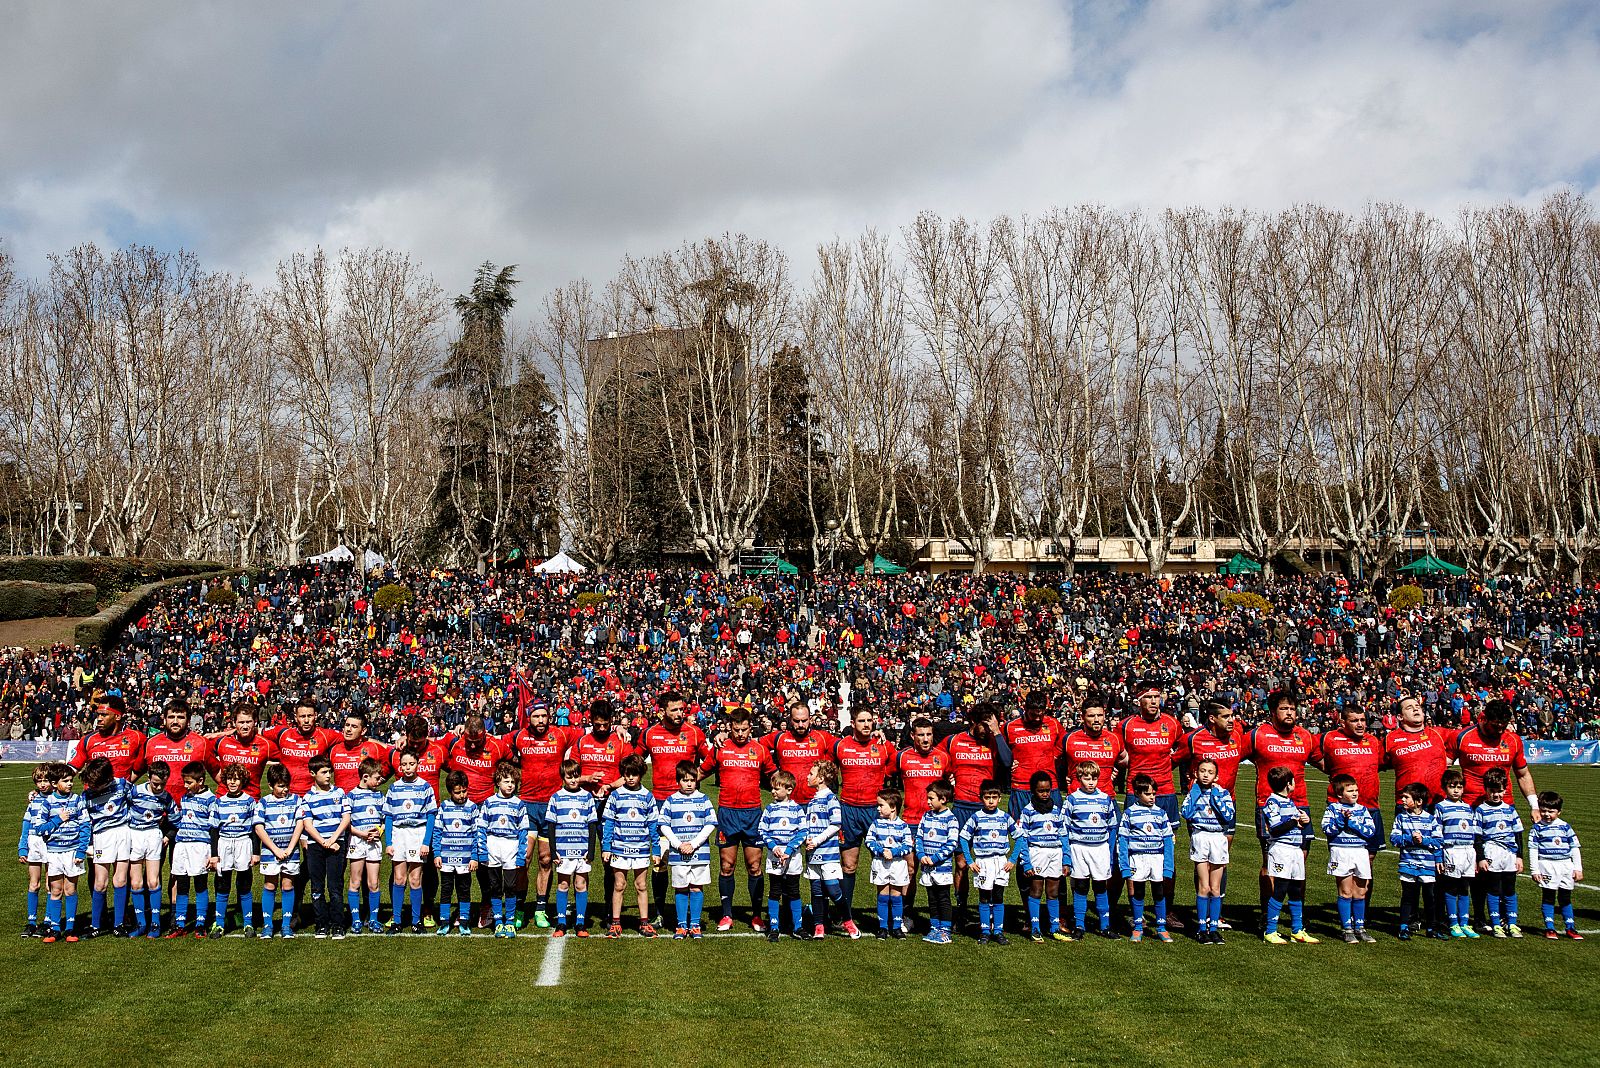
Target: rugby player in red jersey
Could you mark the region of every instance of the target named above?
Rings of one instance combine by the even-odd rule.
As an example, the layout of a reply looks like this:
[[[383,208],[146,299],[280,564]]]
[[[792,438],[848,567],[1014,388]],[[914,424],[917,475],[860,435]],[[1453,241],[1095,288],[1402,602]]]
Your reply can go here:
[[[1225,702],[1213,699],[1204,703],[1205,725],[1183,736],[1175,752],[1183,788],[1187,789],[1195,774],[1195,769],[1200,761],[1209,759],[1215,763],[1218,771],[1217,783],[1230,794],[1234,794],[1240,763],[1250,755],[1249,734],[1237,725],[1236,711]]]
[[[839,794],[842,818],[841,839],[841,857],[844,921],[854,922],[851,911],[861,844],[878,816],[877,799],[894,767],[897,749],[877,732],[876,717],[870,706],[859,706],[851,717],[851,732],[836,743],[833,755],[841,774]]]
[[[69,762],[74,769],[81,771],[88,760],[104,756],[110,763],[114,777],[132,783],[145,768],[146,737],[144,733],[125,725],[126,706],[123,698],[116,694],[98,694],[93,701],[96,728],[82,738]]]
[[[1498,767],[1505,771],[1509,782],[1514,781],[1522,791],[1530,808],[1530,823],[1539,819],[1537,791],[1528,765],[1522,740],[1509,726],[1513,715],[1509,701],[1498,698],[1487,702],[1477,714],[1475,724],[1457,733],[1451,744],[1451,752],[1459,763],[1465,780],[1464,802],[1475,806],[1484,796],[1483,777],[1488,770]],[[1471,891],[1474,923],[1483,929],[1486,887],[1486,879],[1473,879]],[[1512,791],[1506,790],[1506,799],[1511,804]]]
[[[1132,688],[1137,712],[1121,721],[1118,732],[1129,756],[1128,773],[1129,781],[1138,774],[1148,775],[1154,783],[1156,791],[1155,803],[1168,817],[1174,827],[1179,826],[1179,804],[1174,776],[1175,753],[1182,733],[1181,725],[1175,717],[1162,711],[1163,686],[1155,680],[1141,680]],[[1166,900],[1169,930],[1181,930],[1183,925],[1173,913],[1174,879],[1168,878],[1163,881],[1162,892]],[[1134,804],[1134,795],[1130,792],[1124,798],[1125,806]]]
[[[796,697],[788,703],[788,728],[769,733],[761,739],[776,767],[794,774],[797,784],[790,798],[802,806],[809,803],[816,791],[807,783],[811,767],[821,759],[832,758],[837,739],[829,732],[813,726],[811,710],[805,702]]]
[[[276,746],[278,753],[276,758],[290,773],[290,792],[302,796],[312,787],[313,779],[308,765],[312,758],[322,755],[342,736],[338,732],[318,725],[320,709],[314,698],[304,697],[296,704],[293,714],[293,722],[266,732],[267,737]]]
[[[982,806],[981,785],[985,780],[1003,781],[1007,776],[1011,758],[997,705],[986,701],[974,704],[967,711],[968,730],[946,737],[939,745],[950,761],[954,796],[951,808],[962,830]],[[968,917],[969,884],[965,856],[959,849],[955,855],[954,879],[957,888],[958,904],[964,917]]]
[[[145,739],[143,766],[157,760],[165,760],[173,772],[169,777],[167,790],[177,802],[184,796],[183,778],[180,771],[188,762],[197,761],[207,763],[211,747],[205,737],[189,728],[190,706],[187,700],[179,696],[169,701],[164,712],[162,732]]]
[[[927,813],[927,789],[933,782],[949,780],[951,767],[948,753],[934,747],[935,733],[933,723],[915,708],[907,707],[904,714],[910,724],[910,746],[900,751],[895,761],[904,800],[902,818],[910,827],[915,838],[922,819]],[[919,880],[913,877],[906,889],[904,907],[908,915],[913,907]]]
[[[1358,706],[1348,705],[1341,710],[1339,727],[1323,733],[1319,741],[1319,765],[1329,777],[1328,801],[1337,799],[1330,781],[1338,774],[1349,774],[1357,783],[1358,803],[1371,814],[1375,830],[1374,835],[1368,844],[1368,853],[1375,856],[1387,838],[1379,804],[1379,772],[1383,763],[1384,751],[1383,742],[1366,730],[1367,720],[1365,711]],[[1365,887],[1365,898],[1370,902],[1376,871]]]
[[[1414,695],[1404,695],[1395,702],[1396,729],[1390,732],[1384,740],[1385,766],[1394,769],[1396,791],[1412,783],[1421,783],[1428,789],[1430,806],[1443,799],[1442,775],[1451,760],[1449,735],[1439,728],[1427,724],[1422,699]]]
[[[390,747],[367,736],[367,718],[365,713],[353,710],[345,714],[342,736],[330,746],[327,752],[333,766],[335,786],[347,793],[359,785],[360,777],[359,768],[362,761],[370,757],[382,765],[385,781],[393,758]]]
[[[1117,733],[1107,728],[1108,718],[1106,700],[1098,690],[1092,690],[1085,694],[1079,719],[1080,727],[1068,734],[1064,742],[1064,761],[1066,768],[1073,769],[1085,761],[1093,763],[1099,768],[1101,789],[1114,795],[1116,777],[1119,772],[1125,771],[1128,760],[1125,747]]]
[[[552,724],[549,709],[543,701],[535,700],[525,713],[526,726],[501,738],[509,751],[508,758],[518,763],[521,769],[520,795],[527,812],[530,834],[537,843],[537,865],[535,877],[535,927],[549,928],[548,901],[553,863],[551,842],[546,830],[546,811],[551,797],[562,784],[560,768],[572,745],[573,735],[565,728]],[[518,897],[525,897],[527,873],[524,867]]]
[[[1021,716],[1006,723],[1003,733],[1012,755],[1010,813],[1014,819],[1019,817],[1030,800],[1029,782],[1035,772],[1045,772],[1049,777],[1053,805],[1060,806],[1061,798],[1057,770],[1063,751],[1066,732],[1059,719],[1047,713],[1048,699],[1044,690],[1034,689],[1025,697]]]
[[[245,772],[245,792],[253,797],[260,797],[262,774],[266,764],[278,758],[278,748],[258,728],[257,709],[251,704],[240,700],[232,709],[233,729],[211,739],[209,767],[218,784],[217,790],[220,795],[227,792],[221,781],[221,771],[228,766],[241,766]]]
[[[1289,796],[1296,806],[1310,814],[1305,782],[1305,766],[1318,758],[1317,737],[1298,723],[1299,711],[1296,696],[1285,688],[1268,694],[1268,721],[1257,726],[1250,734],[1250,750],[1256,778],[1256,824],[1258,837],[1263,837],[1260,810],[1272,793],[1267,774],[1273,767],[1284,767],[1294,775],[1294,783]],[[1270,883],[1266,866],[1266,848],[1263,840],[1262,855],[1263,859],[1259,877],[1260,913],[1264,929]]]
[[[763,930],[763,848],[758,829],[763,810],[761,791],[762,779],[777,770],[765,746],[752,737],[752,715],[750,709],[735,705],[727,714],[729,726],[727,736],[701,763],[702,775],[716,774],[719,788],[717,809],[722,915],[718,923],[718,930],[731,930],[733,888],[736,864],[742,847],[752,905],[752,929]],[[658,898],[657,910],[664,909]]]
[[[675,770],[681,762],[688,761],[698,767],[712,752],[704,733],[697,725],[687,722],[687,704],[681,692],[667,689],[656,697],[658,722],[649,725],[638,736],[638,750],[650,761],[652,794],[658,806],[678,790]],[[669,876],[665,869],[652,871],[652,889],[656,914],[663,914]],[[731,907],[732,879],[731,873],[718,880],[724,902]],[[612,885],[608,876],[607,886]]]

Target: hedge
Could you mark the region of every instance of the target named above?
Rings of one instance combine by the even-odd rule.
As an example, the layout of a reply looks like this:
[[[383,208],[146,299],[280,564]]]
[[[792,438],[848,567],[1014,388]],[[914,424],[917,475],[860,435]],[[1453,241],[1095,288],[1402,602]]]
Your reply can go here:
[[[95,588],[99,602],[104,603],[121,593],[168,578],[206,574],[220,571],[226,566],[218,562],[151,558],[0,556],[0,581],[25,581],[56,584],[90,584]]]
[[[1043,604],[1054,605],[1059,604],[1060,596],[1057,590],[1047,587],[1036,587],[1027,589],[1024,595],[1025,603],[1033,605]]]
[[[408,587],[398,584],[391,583],[380,587],[374,592],[373,603],[378,609],[388,611],[397,610],[411,603],[414,599],[414,594]]]
[[[18,620],[42,617],[84,616],[96,611],[96,588],[90,583],[52,583],[17,580],[0,580],[0,620]]]
[[[1222,603],[1227,607],[1253,610],[1267,614],[1272,614],[1275,610],[1274,605],[1259,594],[1248,591],[1230,591],[1222,594]]]
[[[1395,587],[1388,595],[1388,603],[1398,610],[1407,611],[1419,607],[1426,599],[1423,590],[1412,583]]]
[[[80,646],[108,646],[116,639],[131,620],[136,619],[160,591],[204,579],[211,583],[251,572],[245,569],[230,569],[201,575],[182,575],[147,584],[125,592],[109,605],[96,614],[80,621],[75,629],[74,640]]]
[[[736,607],[760,613],[765,607],[765,602],[762,597],[755,595],[750,595],[740,599],[736,603]]]

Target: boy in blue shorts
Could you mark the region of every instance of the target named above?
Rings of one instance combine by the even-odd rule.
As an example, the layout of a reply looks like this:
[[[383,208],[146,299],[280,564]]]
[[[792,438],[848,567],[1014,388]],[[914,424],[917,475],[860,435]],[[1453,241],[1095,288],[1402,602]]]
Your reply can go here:
[[[560,767],[563,787],[553,794],[547,806],[546,815],[553,844],[556,881],[556,917],[553,937],[563,937],[567,932],[569,892],[575,892],[576,933],[579,938],[587,938],[588,875],[591,867],[590,848],[593,830],[599,819],[593,795],[580,786],[581,765],[576,760],[564,759]]]

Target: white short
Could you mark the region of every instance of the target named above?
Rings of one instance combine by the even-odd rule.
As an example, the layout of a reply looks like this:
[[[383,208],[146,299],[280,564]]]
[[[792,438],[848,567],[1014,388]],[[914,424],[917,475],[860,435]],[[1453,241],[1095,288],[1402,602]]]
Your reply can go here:
[[[651,867],[652,861],[650,857],[619,857],[613,853],[610,865],[614,871],[637,871]]]
[[[1573,889],[1575,885],[1575,869],[1570,859],[1543,860],[1535,858],[1532,864],[1531,874],[1542,889]]]
[[[1071,878],[1081,880],[1105,881],[1111,879],[1111,851],[1108,843],[1093,845],[1082,845],[1074,844],[1070,845]]]
[[[1125,877],[1131,882],[1138,883],[1160,882],[1164,881],[1165,859],[1164,854],[1148,853],[1138,853],[1129,855],[1129,866],[1132,874]]]
[[[1196,831],[1191,834],[1190,857],[1191,862],[1226,866],[1230,861],[1230,846],[1227,835],[1221,832],[1203,831]]]
[[[910,865],[906,857],[887,861],[874,857],[871,862],[869,873],[869,881],[874,886],[889,886],[904,887],[910,884]]]
[[[1371,879],[1371,857],[1363,846],[1330,846],[1327,870],[1328,875],[1338,877],[1353,876],[1360,879]]]
[[[260,871],[263,876],[298,875],[301,869],[300,856],[298,850],[283,862],[278,860],[269,853],[260,860]]]
[[[37,834],[30,834],[27,843],[27,863],[32,864],[45,864],[48,860],[48,852],[44,837]]]
[[[1472,879],[1476,872],[1476,852],[1472,845],[1454,845],[1445,847],[1443,875],[1451,878],[1462,879]]]
[[[1277,879],[1294,880],[1302,880],[1306,878],[1305,852],[1299,845],[1288,843],[1274,843],[1267,848],[1266,866],[1269,877]]]
[[[207,874],[209,870],[208,866],[211,854],[209,842],[179,842],[174,845],[171,867],[171,875],[189,877]]]
[[[836,860],[831,862],[810,863],[805,871],[806,879],[813,882],[839,881],[843,879],[842,864]]]
[[[1063,869],[1062,849],[1058,847],[1029,848],[1029,860],[1035,877],[1048,879],[1061,877]]]
[[[770,849],[766,854],[766,861],[765,872],[769,875],[798,875],[804,867],[804,856],[802,851],[797,850],[789,855],[786,861],[779,861]]]
[[[1484,842],[1483,849],[1483,859],[1488,862],[1488,872],[1515,872],[1518,858],[1518,853],[1493,840]]]
[[[135,863],[151,860],[161,860],[164,842],[160,827],[152,827],[143,829],[129,829],[130,854],[129,859]]]
[[[953,885],[954,877],[953,866],[946,865],[942,870],[936,870],[935,866],[919,866],[918,881],[924,887]]]
[[[384,847],[381,840],[372,843],[352,832],[346,851],[347,863],[374,861],[381,861],[384,857]]]
[[[77,878],[84,874],[84,865],[80,863],[76,854],[69,851],[47,851],[46,862],[48,876],[53,877]]]
[[[108,865],[129,860],[131,856],[131,829],[124,825],[97,832],[93,835],[89,856],[94,863]]]
[[[442,859],[438,870],[442,873],[455,874],[462,874],[467,873],[471,870],[470,865],[472,861],[468,859]]]
[[[592,866],[590,859],[586,856],[568,857],[555,858],[555,870],[557,874],[566,875],[571,875],[579,873],[588,873]]]
[[[517,839],[493,836],[487,838],[487,867],[508,870],[513,870],[524,866],[525,858],[519,850]]]
[[[232,872],[249,870],[252,865],[257,844],[248,838],[220,838],[217,846],[218,872]]]
[[[980,891],[1009,885],[1010,875],[1006,867],[1008,859],[1005,855],[976,858],[972,863],[971,868],[974,884]]]
[[[1435,876],[1431,875],[1424,875],[1408,874],[1402,873],[1400,876],[1400,882],[1404,884],[1420,884],[1427,885],[1435,882]]]
[[[426,826],[392,828],[391,845],[394,860],[405,863],[419,863],[422,859],[422,850],[425,845]]]
[[[672,889],[677,890],[693,887],[704,887],[710,883],[710,872],[708,864],[691,864],[679,863],[670,866]]]

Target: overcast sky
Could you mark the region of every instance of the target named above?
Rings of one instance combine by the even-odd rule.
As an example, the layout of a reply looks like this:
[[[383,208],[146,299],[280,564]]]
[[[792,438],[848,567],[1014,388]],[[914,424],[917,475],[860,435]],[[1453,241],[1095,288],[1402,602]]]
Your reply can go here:
[[[1309,199],[1356,209],[1372,199],[1400,200],[1447,216],[1464,202],[1533,199],[1565,183],[1593,194],[1600,178],[1600,4],[1454,0],[1050,2],[664,2],[214,3],[0,0],[0,236],[27,274],[43,273],[47,255],[85,241],[194,248],[207,264],[266,280],[279,257],[314,246],[381,244],[413,253],[450,293],[465,289],[477,262],[520,263],[525,302],[571,278],[608,279],[623,254],[646,255],[696,237],[739,229],[782,245],[798,278],[809,278],[816,242],[871,226],[894,231],[924,208],[982,218],[1089,201],[1157,208],[1198,204],[1274,208]]]

